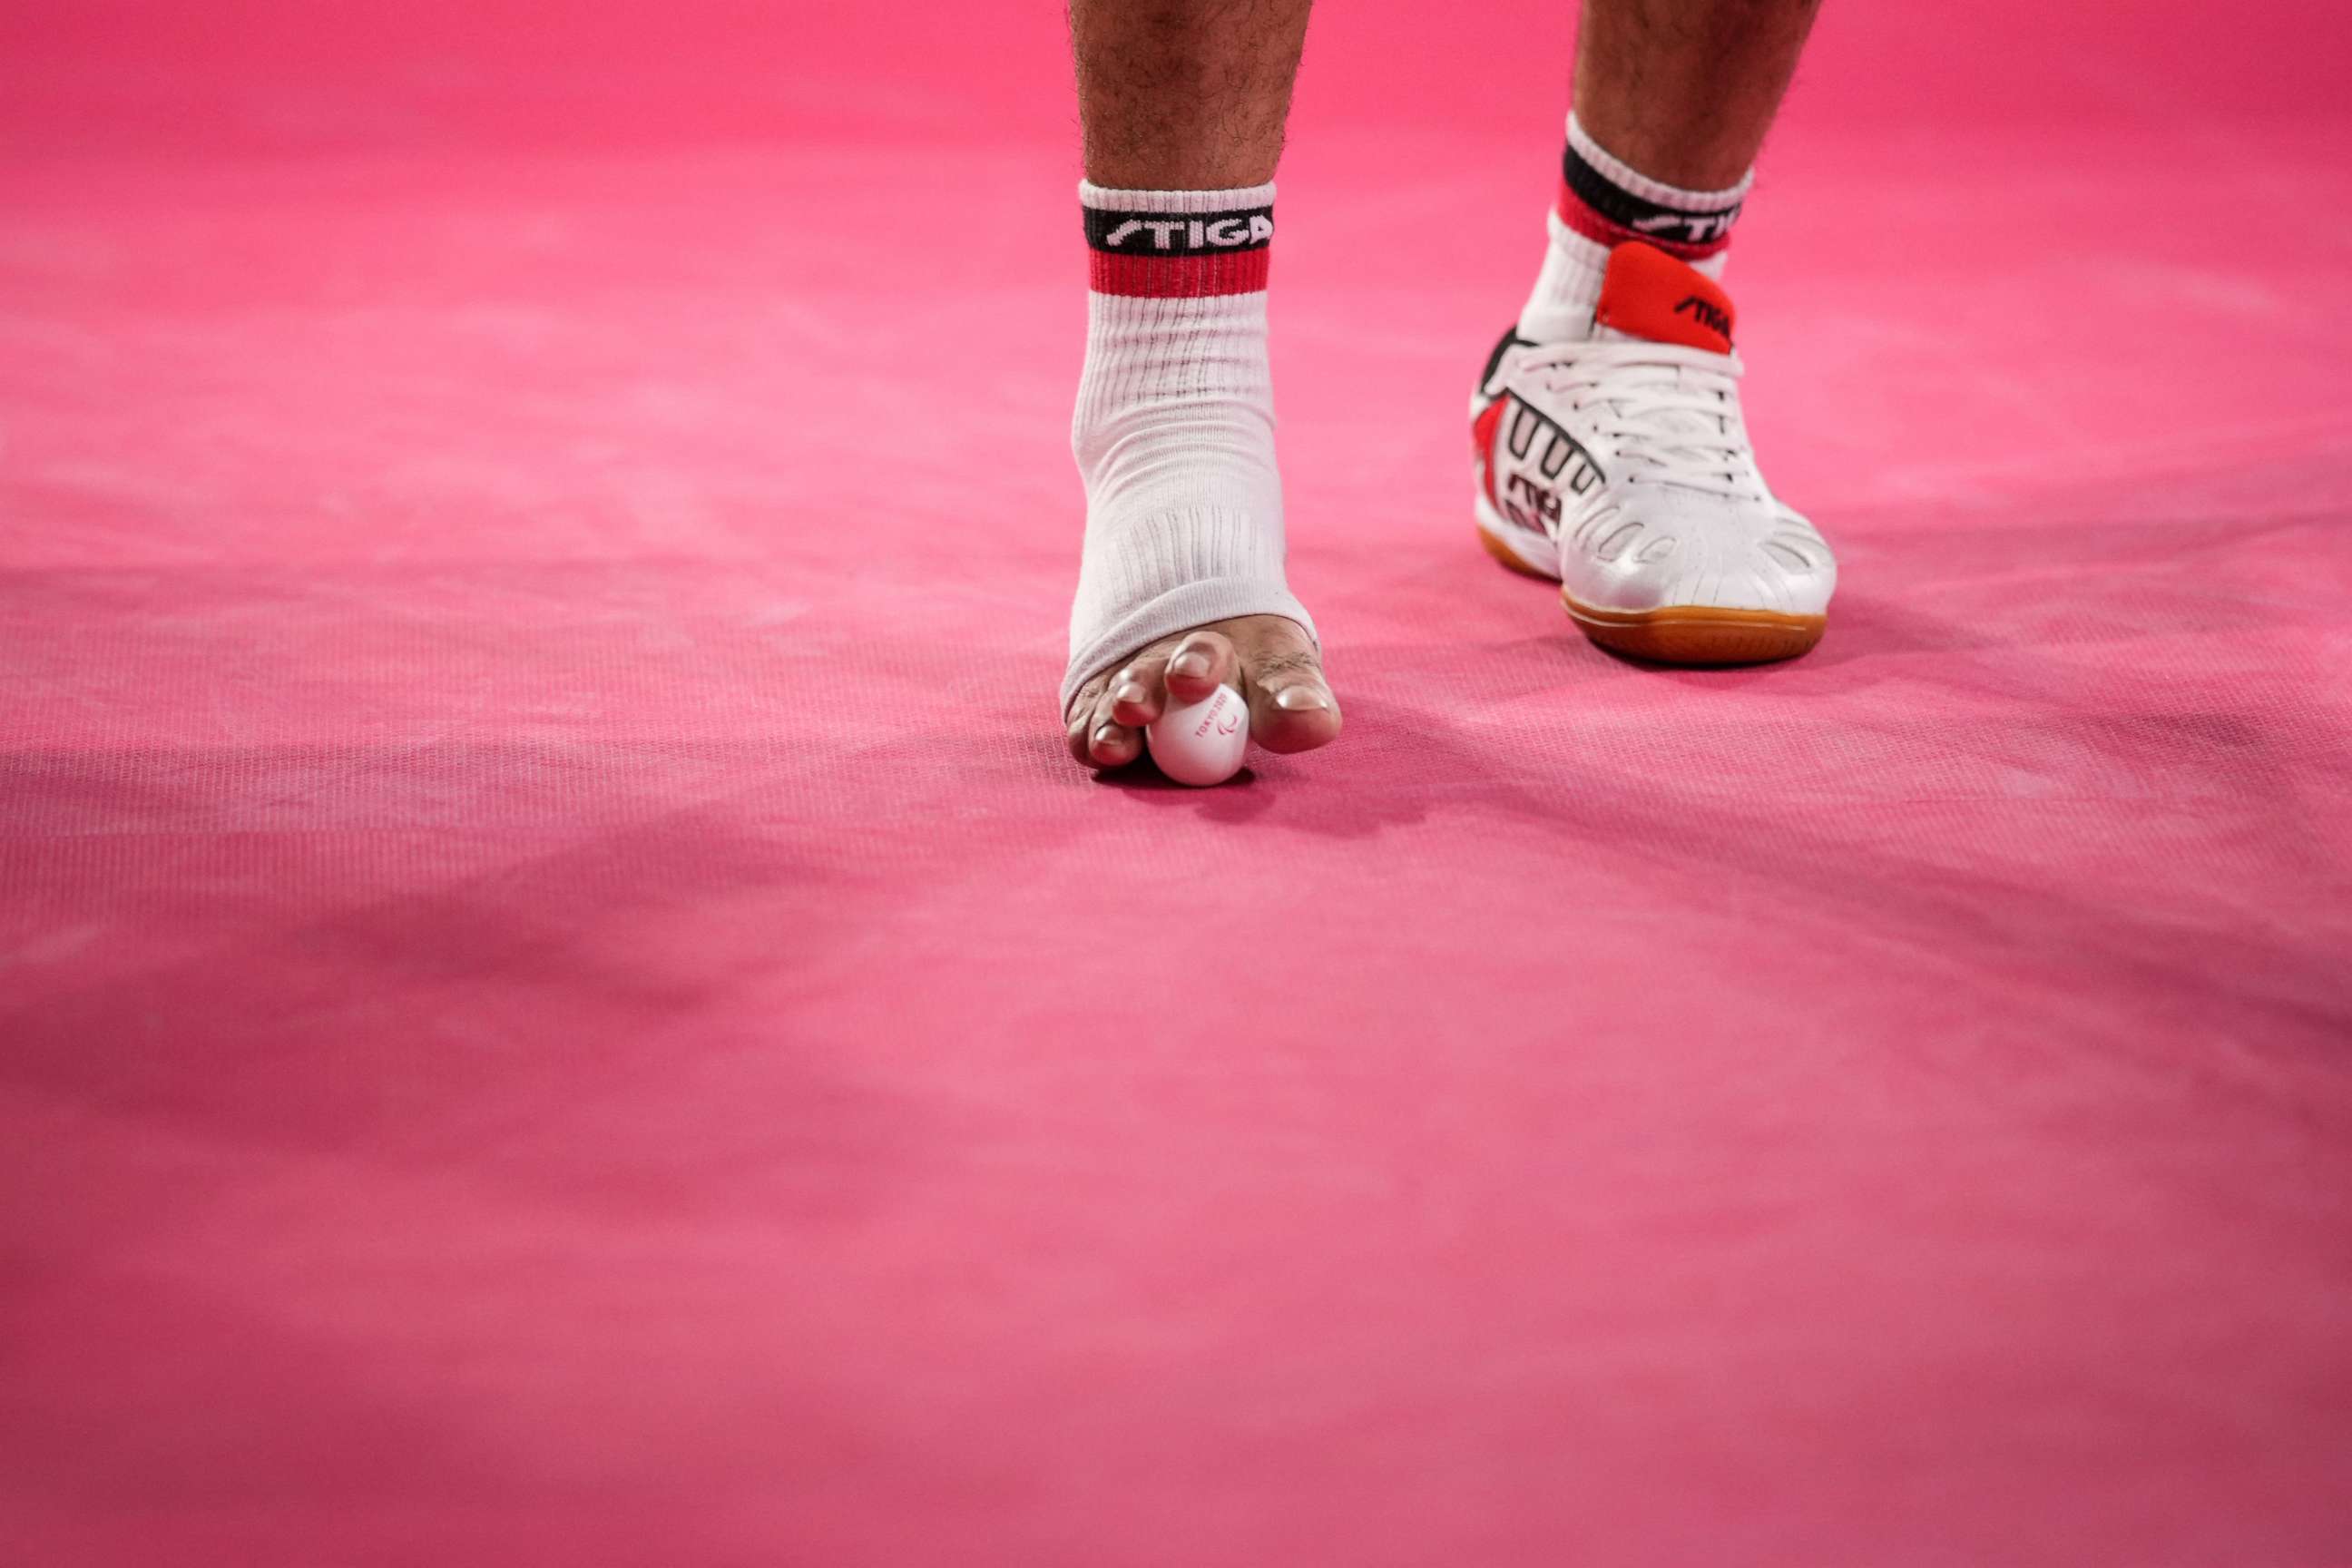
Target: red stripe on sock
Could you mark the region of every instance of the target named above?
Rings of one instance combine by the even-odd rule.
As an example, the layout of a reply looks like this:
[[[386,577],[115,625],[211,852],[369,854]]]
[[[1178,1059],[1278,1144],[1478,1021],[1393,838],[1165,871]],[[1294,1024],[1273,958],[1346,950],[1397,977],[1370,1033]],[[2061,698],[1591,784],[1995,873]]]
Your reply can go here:
[[[1128,297],[1178,298],[1215,296],[1263,291],[1267,286],[1271,249],[1262,248],[1251,251],[1189,257],[1160,257],[1089,250],[1089,287],[1094,292]]]
[[[1563,179],[1560,185],[1556,210],[1562,222],[1579,235],[1610,247],[1631,241],[1642,241],[1676,258],[1691,261],[1718,254],[1728,246],[1728,234],[1703,243],[1682,242],[1648,235],[1615,224],[1580,199]]]

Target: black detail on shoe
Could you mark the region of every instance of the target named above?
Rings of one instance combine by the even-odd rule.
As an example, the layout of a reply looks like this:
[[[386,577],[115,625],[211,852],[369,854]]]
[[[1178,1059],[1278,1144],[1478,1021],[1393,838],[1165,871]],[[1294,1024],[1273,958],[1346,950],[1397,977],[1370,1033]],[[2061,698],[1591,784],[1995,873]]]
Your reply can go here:
[[[1509,474],[1502,497],[1502,511],[1514,523],[1556,540],[1559,531],[1562,504],[1557,490],[1535,483],[1523,473]]]
[[[1554,537],[1558,536],[1563,504],[1561,492],[1581,496],[1606,477],[1588,449],[1556,422],[1516,395],[1506,394],[1505,424],[1498,442],[1517,466],[1532,460],[1533,473],[1516,466],[1506,471],[1494,493],[1500,510],[1511,522]]]
[[[1533,346],[1533,341],[1519,337],[1514,326],[1507,328],[1490,353],[1479,378],[1478,392],[1481,396],[1492,396],[1499,390],[1492,384],[1507,352],[1513,346]]]

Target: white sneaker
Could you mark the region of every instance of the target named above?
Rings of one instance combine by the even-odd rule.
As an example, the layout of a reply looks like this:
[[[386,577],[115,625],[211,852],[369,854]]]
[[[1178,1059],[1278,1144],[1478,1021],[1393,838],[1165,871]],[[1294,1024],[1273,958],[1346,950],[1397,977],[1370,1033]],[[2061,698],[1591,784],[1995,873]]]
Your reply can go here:
[[[1758,472],[1737,395],[1741,364],[1731,345],[1732,304],[1717,283],[1653,247],[1633,241],[1612,250],[1591,340],[1542,345],[1506,333],[1471,400],[1476,520],[1486,548],[1515,570],[1560,581],[1565,608],[1592,641],[1616,651],[1672,664],[1741,664],[1794,657],[1819,642],[1837,574],[1833,555],[1810,521],[1775,499]]]

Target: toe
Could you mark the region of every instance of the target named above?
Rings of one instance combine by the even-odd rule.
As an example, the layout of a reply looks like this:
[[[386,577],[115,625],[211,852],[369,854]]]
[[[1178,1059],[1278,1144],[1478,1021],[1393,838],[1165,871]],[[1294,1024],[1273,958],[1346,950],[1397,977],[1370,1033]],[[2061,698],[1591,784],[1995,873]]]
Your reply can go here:
[[[1106,678],[1097,676],[1086,682],[1072,699],[1066,719],[1066,740],[1072,757],[1083,765],[1094,765],[1091,752],[1093,731],[1098,721],[1097,716],[1106,682]]]
[[[1165,676],[1171,650],[1164,647],[1139,655],[1113,676],[1109,684],[1109,717],[1118,723],[1128,728],[1142,728],[1159,718],[1165,706]]]
[[[1088,759],[1095,766],[1106,769],[1118,768],[1135,761],[1141,749],[1140,734],[1137,730],[1106,721],[1096,726],[1089,740]]]
[[[1241,664],[1233,641],[1218,631],[1203,629],[1189,633],[1173,647],[1165,668],[1165,687],[1169,701],[1180,705],[1202,701],[1212,696],[1219,684],[1233,684]]]
[[[1118,722],[1114,716],[1116,682],[1114,678],[1097,697],[1088,740],[1088,762],[1102,769],[1118,768],[1135,761],[1143,752],[1143,739],[1140,731]]]
[[[1272,752],[1297,752],[1326,745],[1338,737],[1341,727],[1340,711],[1324,675],[1319,656],[1302,628],[1286,620],[1266,617],[1268,624],[1249,638],[1241,657],[1246,678],[1242,688],[1250,706],[1252,740]]]

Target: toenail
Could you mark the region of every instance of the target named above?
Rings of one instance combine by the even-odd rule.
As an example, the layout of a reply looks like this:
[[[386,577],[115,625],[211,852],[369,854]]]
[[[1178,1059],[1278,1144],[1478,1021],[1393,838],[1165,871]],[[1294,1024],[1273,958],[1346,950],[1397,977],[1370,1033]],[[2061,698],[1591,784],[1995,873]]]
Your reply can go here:
[[[1094,743],[1098,748],[1108,748],[1116,742],[1120,733],[1118,726],[1107,722],[1097,729],[1094,735]]]
[[[1171,674],[1195,679],[1203,679],[1210,673],[1211,660],[1207,653],[1195,649],[1182,652],[1172,661],[1170,669]]]
[[[1275,706],[1286,711],[1298,712],[1319,710],[1328,707],[1328,698],[1318,689],[1301,685],[1290,687],[1278,693],[1275,699]]]
[[[1116,702],[1139,706],[1147,701],[1149,693],[1143,686],[1134,681],[1129,681],[1120,685],[1113,695]]]

